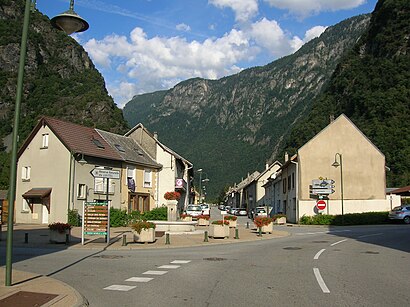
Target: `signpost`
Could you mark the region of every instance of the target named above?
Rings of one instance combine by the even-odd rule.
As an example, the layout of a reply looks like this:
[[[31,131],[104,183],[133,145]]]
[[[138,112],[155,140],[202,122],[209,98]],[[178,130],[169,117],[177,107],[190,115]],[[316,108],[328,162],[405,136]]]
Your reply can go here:
[[[326,209],[326,201],[322,200],[318,200],[316,203],[316,205],[317,209],[321,211],[325,209]]]
[[[310,194],[315,195],[327,195],[332,194],[336,191],[334,189],[333,191],[335,181],[331,179],[315,179],[311,181],[313,182],[310,186]]]
[[[91,172],[91,173],[94,178],[98,178],[115,179],[120,179],[120,172],[119,170],[103,169],[98,168],[94,168]]]

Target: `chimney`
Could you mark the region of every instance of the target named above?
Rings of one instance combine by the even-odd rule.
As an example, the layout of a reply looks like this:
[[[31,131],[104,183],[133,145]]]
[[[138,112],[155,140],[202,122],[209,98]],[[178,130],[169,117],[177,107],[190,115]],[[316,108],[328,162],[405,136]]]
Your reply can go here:
[[[285,152],[285,157],[284,158],[286,163],[289,159],[289,156],[287,152]]]
[[[156,132],[154,132],[154,136],[153,136],[155,140],[158,140],[158,133]]]
[[[269,168],[269,164],[267,162],[265,165],[265,170],[267,170]]]
[[[335,117],[332,113],[329,117],[330,123],[332,123],[335,119]]]

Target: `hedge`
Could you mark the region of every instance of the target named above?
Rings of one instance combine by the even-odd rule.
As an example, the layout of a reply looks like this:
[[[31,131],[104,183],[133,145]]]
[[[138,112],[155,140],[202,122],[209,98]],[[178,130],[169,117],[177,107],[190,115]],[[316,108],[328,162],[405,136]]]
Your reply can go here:
[[[363,213],[356,213],[344,214],[342,224],[342,215],[324,215],[306,216],[302,216],[300,220],[300,224],[307,225],[363,225],[380,224],[384,224],[389,223],[388,212],[367,212]]]

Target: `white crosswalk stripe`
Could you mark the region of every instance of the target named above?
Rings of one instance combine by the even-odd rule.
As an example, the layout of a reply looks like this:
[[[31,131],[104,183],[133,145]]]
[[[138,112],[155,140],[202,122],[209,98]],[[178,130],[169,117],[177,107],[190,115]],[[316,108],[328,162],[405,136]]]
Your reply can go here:
[[[132,277],[127,279],[124,281],[135,282],[148,282],[154,279],[155,278],[141,277]]]
[[[162,275],[167,273],[169,271],[147,271],[141,274],[145,275]]]
[[[176,269],[180,267],[180,265],[163,265],[157,268],[161,269]]]
[[[169,263],[173,264],[186,264],[192,262],[189,260],[175,260]]]
[[[113,285],[109,286],[103,289],[106,290],[123,291],[129,291],[137,287],[135,286],[119,285]]]

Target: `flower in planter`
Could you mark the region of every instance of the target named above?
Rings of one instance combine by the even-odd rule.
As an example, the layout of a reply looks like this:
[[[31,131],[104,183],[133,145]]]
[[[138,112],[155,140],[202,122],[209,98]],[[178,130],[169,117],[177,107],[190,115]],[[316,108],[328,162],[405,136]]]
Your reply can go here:
[[[197,216],[197,219],[202,219],[209,220],[210,218],[210,216],[208,215],[201,215]]]
[[[230,221],[228,220],[235,221],[237,220],[237,216],[227,215],[229,216],[225,216],[224,219]]]
[[[211,223],[214,225],[229,225],[229,221],[225,220],[216,220]]]
[[[168,192],[167,191],[164,195],[164,198],[167,200],[179,200],[181,196],[182,195],[178,192],[172,191]]]
[[[145,221],[140,220],[131,225],[131,228],[139,234],[140,234],[143,229],[147,229],[154,228],[154,230],[156,226],[155,224],[151,222]]]
[[[191,217],[191,215],[185,214],[180,214],[180,218],[183,219],[184,218]]]
[[[267,217],[257,217],[256,219],[255,217],[254,223],[258,228],[260,227],[269,225],[273,220],[271,218]]]
[[[50,230],[57,231],[60,233],[64,233],[67,231],[65,230],[69,230],[73,227],[71,225],[67,223],[55,222],[56,223],[49,224],[48,227]]]

